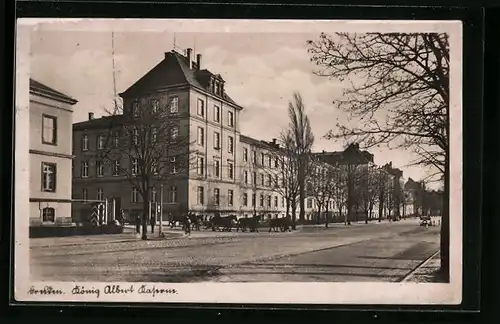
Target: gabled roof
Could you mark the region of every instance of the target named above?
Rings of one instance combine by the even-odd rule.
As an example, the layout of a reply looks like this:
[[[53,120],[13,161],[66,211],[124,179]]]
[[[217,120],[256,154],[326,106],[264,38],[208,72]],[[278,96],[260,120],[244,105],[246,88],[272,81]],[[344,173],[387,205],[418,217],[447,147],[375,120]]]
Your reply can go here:
[[[359,145],[355,144],[351,144],[343,151],[338,151],[328,152],[324,151],[315,153],[312,154],[316,157],[321,161],[332,165],[345,163],[346,162],[364,164],[369,162],[373,162],[373,155],[367,151],[363,151],[359,149]]]
[[[125,97],[128,96],[132,96],[143,92],[171,86],[177,86],[188,85],[208,92],[208,85],[201,84],[199,76],[203,77],[215,75],[207,69],[197,70],[196,65],[193,61],[191,69],[189,66],[189,61],[187,57],[173,50],[170,52],[165,53],[165,58],[136,82],[120,95]],[[225,91],[223,94],[223,99],[236,106],[240,107],[237,103],[228,96]]]
[[[36,93],[43,96],[47,96],[60,101],[68,103],[72,105],[76,104],[78,101],[72,98],[65,94],[47,86],[31,78],[30,79],[30,92],[35,93]]]

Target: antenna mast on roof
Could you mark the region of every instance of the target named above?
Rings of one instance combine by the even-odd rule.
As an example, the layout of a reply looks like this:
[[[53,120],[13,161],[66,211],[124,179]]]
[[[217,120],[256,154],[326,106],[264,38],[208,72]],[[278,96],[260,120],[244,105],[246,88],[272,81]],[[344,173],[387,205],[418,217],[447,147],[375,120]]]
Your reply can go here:
[[[116,84],[116,80],[115,61],[115,55],[114,36],[114,32],[113,30],[111,35],[112,47],[112,66],[113,72],[112,70],[113,76],[113,101],[114,105],[113,110],[113,114],[117,114],[118,112],[118,106],[116,98],[117,98]]]

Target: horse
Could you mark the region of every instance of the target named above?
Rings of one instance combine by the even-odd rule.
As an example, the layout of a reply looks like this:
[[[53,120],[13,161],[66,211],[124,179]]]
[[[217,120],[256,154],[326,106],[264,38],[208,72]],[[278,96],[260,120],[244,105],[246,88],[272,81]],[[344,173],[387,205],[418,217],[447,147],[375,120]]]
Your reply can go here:
[[[188,216],[191,223],[191,229],[195,230],[200,231],[200,225],[202,222],[203,215],[196,215],[193,213],[189,213]]]
[[[291,232],[290,220],[290,216],[285,216],[287,217],[275,218],[270,220],[269,225],[269,231],[270,233],[273,229],[275,233],[276,231],[277,233],[279,229],[282,232],[289,231]]]
[[[212,231],[216,231],[217,230],[222,231],[226,231],[231,232],[232,228],[237,221],[237,219],[236,215],[233,215],[222,217],[218,215],[211,218]]]
[[[240,228],[242,232],[246,232],[247,226],[250,232],[258,232],[258,227],[260,219],[260,216],[256,215],[254,215],[250,218],[240,218],[237,223],[236,232],[237,230],[237,233]]]

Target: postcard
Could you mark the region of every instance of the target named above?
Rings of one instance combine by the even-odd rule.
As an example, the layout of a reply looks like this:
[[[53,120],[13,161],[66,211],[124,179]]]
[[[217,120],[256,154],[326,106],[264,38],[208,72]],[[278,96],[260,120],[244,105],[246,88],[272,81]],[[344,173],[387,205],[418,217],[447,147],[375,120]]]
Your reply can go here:
[[[105,19],[24,19],[18,19],[16,36],[15,139],[15,297],[17,301],[298,304],[388,304],[415,305],[460,304],[462,297],[462,26],[460,21]]]

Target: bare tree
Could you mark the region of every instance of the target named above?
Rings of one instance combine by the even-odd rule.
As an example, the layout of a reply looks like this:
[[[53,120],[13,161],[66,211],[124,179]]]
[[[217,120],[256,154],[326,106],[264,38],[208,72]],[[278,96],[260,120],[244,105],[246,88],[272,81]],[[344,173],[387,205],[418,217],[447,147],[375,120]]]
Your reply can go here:
[[[358,170],[360,172],[357,192],[361,207],[362,207],[365,219],[365,223],[368,223],[369,219],[371,219],[373,208],[377,197],[378,191],[377,184],[376,171],[373,165],[366,165],[366,167],[362,167]]]
[[[293,96],[294,98],[293,102],[289,102],[289,107],[288,111],[290,120],[289,127],[290,130],[293,135],[294,145],[296,149],[296,156],[298,160],[298,170],[299,192],[300,213],[299,217],[300,221],[304,221],[305,211],[305,181],[307,174],[308,167],[307,166],[312,147],[314,140],[314,136],[312,132],[309,119],[305,112],[305,107],[301,95],[296,91]]]
[[[328,196],[327,189],[330,184],[328,180],[327,173],[327,165],[316,158],[312,158],[308,166],[308,173],[309,175],[306,181],[306,192],[308,197],[312,197],[314,200],[318,209],[317,223],[320,224],[322,208],[328,204]]]
[[[98,137],[97,162],[102,165],[107,165],[113,170],[113,174],[124,176],[141,197],[143,205],[142,226],[143,226],[142,239],[147,239],[147,223],[152,189],[155,184],[164,182],[186,174],[192,165],[190,156],[190,146],[188,134],[183,134],[180,128],[179,117],[171,113],[169,104],[160,107],[159,101],[142,98],[134,103],[132,111],[124,113],[122,106],[116,103],[113,111],[109,112],[110,116],[102,117],[106,132]]]
[[[445,279],[449,281],[449,217],[448,213],[449,193],[449,50],[448,34],[440,33],[367,33],[363,34],[341,33],[330,36],[322,33],[317,41],[308,41],[308,50],[312,55],[311,60],[322,68],[316,74],[331,77],[344,81],[348,79],[351,83],[346,88],[343,98],[338,102],[338,106],[348,112],[352,118],[356,118],[359,126],[351,127],[339,126],[340,132],[330,132],[328,137],[353,137],[368,147],[385,143],[408,149],[411,148],[421,157],[416,163],[433,166],[444,181],[445,191],[444,199],[443,222],[441,230],[441,265]]]
[[[276,162],[275,168],[266,168],[266,172],[271,176],[272,186],[273,190],[281,195],[285,199],[286,207],[286,214],[288,217],[291,209],[292,221],[292,229],[296,230],[296,210],[300,195],[299,160],[299,150],[297,149],[295,136],[291,129],[287,129],[282,132],[278,142],[279,146],[274,147],[270,152],[271,156]]]

